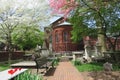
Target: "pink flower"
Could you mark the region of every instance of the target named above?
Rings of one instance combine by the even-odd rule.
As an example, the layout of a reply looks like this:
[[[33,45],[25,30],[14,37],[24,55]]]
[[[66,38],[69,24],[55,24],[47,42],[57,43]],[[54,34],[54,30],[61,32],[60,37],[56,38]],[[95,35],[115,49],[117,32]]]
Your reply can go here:
[[[64,14],[64,17],[68,17],[66,16],[69,15],[70,11],[74,10],[76,7],[77,6],[78,6],[77,2],[74,1],[76,0],[49,0],[50,7],[53,9],[53,13]]]

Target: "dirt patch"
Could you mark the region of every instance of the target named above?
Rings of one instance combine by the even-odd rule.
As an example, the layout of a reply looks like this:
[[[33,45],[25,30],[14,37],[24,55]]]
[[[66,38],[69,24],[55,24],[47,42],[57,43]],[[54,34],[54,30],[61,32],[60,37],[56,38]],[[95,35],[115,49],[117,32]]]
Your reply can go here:
[[[84,76],[84,80],[120,80],[120,71],[114,71],[110,72],[104,71],[98,71],[94,72],[81,72],[82,76]]]

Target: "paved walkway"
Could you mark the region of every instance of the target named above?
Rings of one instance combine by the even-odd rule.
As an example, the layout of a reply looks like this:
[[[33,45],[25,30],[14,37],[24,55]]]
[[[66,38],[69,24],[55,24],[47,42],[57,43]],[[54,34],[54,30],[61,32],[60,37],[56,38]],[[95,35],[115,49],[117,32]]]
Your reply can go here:
[[[47,73],[49,74],[45,74],[47,75],[43,78],[46,80],[83,80],[82,76],[81,75],[79,71],[78,73],[78,70],[73,66],[71,62],[60,62],[56,69],[54,69],[49,72]]]

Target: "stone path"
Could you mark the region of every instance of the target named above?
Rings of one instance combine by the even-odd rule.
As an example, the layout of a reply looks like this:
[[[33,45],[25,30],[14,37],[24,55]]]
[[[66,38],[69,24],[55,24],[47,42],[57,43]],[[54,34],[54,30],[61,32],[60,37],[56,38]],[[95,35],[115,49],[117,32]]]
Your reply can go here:
[[[50,69],[52,70],[48,72],[44,77],[45,80],[83,80],[83,78],[79,71],[73,66],[71,62],[60,62],[58,66],[57,65],[56,69]]]

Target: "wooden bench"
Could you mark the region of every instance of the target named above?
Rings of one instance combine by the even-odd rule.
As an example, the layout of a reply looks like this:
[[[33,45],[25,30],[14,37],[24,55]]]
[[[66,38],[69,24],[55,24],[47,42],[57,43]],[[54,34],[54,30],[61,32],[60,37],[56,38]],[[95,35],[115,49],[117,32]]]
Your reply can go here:
[[[49,59],[51,58],[47,59],[49,58],[37,58],[33,61],[35,61],[37,70],[37,74],[39,71],[39,69],[43,69],[44,68],[46,72],[51,68],[55,67],[54,66],[54,59]]]
[[[13,69],[8,69],[1,72],[0,73],[0,79],[3,80],[14,80],[14,77],[19,76],[17,75],[21,74],[27,70],[28,69],[20,68],[11,68]]]

